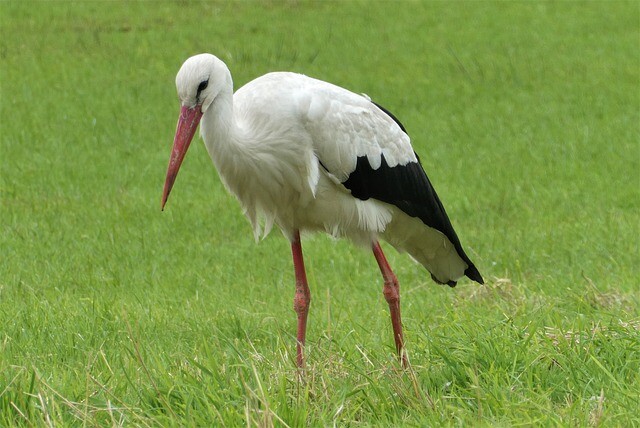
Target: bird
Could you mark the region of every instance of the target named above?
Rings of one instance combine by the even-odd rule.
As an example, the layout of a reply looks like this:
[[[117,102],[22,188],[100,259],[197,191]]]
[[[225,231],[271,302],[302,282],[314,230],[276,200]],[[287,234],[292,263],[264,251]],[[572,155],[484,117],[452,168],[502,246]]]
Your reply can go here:
[[[414,149],[407,131],[395,115],[363,94],[358,94],[339,86],[298,73],[282,71],[268,73],[256,78],[235,91],[230,70],[222,60],[208,52],[187,58],[178,71],[175,82],[181,106],[160,206],[164,209],[183,160],[198,127],[207,150],[225,188],[236,197],[251,225],[256,240],[265,237],[276,224],[290,242],[295,276],[294,309],[297,315],[296,360],[298,366],[304,368],[307,318],[311,299],[303,258],[301,234],[324,232],[336,238],[347,238],[357,245],[371,250],[383,278],[383,295],[389,307],[396,353],[403,367],[408,363],[401,321],[399,282],[380,245],[381,239],[424,266],[436,283],[454,286],[464,276],[480,284],[484,283],[482,276],[465,252],[447,214]]]

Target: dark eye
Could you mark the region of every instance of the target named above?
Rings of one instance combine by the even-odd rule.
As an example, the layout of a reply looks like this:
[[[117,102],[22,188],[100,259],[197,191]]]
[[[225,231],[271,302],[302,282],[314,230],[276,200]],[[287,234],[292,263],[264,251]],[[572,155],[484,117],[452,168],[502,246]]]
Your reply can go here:
[[[198,87],[197,90],[197,97],[199,97],[200,93],[207,88],[209,80],[208,79],[206,80],[201,82]]]

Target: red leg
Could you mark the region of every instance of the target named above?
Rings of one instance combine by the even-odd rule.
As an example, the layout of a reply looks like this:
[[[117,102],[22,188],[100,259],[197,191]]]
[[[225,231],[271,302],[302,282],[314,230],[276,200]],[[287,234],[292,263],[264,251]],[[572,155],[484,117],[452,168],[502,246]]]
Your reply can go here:
[[[404,351],[404,347],[400,308],[399,283],[386,258],[378,242],[374,241],[372,245],[373,252],[383,277],[384,281],[383,293],[385,298],[388,303],[390,311],[395,343],[398,355],[404,368],[407,366],[407,360]]]
[[[298,317],[297,334],[297,363],[299,367],[304,367],[304,355],[303,350],[305,342],[307,317],[310,301],[310,291],[308,286],[304,264],[299,231],[295,231],[294,241],[291,244],[296,282],[295,288],[294,307]]]

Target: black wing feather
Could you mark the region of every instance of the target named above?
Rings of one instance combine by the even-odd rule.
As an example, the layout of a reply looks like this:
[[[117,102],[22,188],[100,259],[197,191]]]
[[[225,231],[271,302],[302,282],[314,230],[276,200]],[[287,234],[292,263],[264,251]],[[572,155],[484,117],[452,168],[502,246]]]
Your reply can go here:
[[[460,257],[464,260],[468,267],[465,271],[466,276],[479,283],[483,284],[483,278],[462,248],[460,241],[440,200],[417,156],[419,162],[410,162],[404,165],[390,167],[383,154],[381,156],[381,166],[376,169],[372,168],[366,156],[358,157],[355,169],[342,184],[358,199],[365,200],[372,198],[394,205],[410,216],[419,218],[424,224],[441,232],[450,240]],[[380,109],[391,117],[401,128],[406,133],[404,126],[387,110],[376,104]],[[451,281],[449,285],[454,286],[455,282]]]

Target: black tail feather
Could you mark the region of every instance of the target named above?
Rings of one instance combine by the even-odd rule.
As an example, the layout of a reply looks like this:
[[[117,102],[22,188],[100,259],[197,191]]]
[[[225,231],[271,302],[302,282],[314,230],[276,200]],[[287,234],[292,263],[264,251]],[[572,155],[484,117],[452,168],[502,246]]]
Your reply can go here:
[[[472,264],[471,264],[464,272],[467,277],[480,284],[484,284],[484,282],[483,278],[477,268]]]

